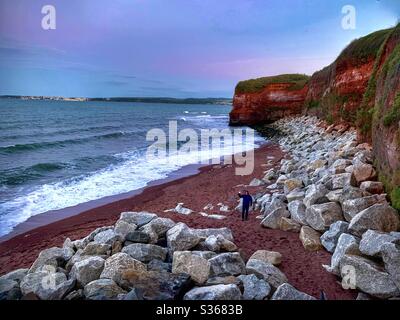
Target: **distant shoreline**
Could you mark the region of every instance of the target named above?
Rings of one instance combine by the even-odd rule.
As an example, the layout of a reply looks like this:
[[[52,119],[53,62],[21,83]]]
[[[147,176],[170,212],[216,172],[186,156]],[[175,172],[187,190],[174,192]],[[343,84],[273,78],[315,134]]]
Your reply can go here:
[[[9,95],[1,95],[0,99],[8,99],[31,100],[38,100],[61,101],[77,101],[81,102],[86,101],[94,101],[117,102],[131,102],[154,103],[179,104],[199,104],[228,105],[232,105],[232,99],[228,98],[181,98],[159,97],[115,97],[103,98],[73,97],[42,96],[31,96]]]

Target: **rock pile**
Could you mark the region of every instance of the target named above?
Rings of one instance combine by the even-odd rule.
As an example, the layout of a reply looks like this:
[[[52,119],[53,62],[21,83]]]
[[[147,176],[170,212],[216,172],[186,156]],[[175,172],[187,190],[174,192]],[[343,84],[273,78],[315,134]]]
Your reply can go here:
[[[80,299],[95,300],[235,300],[247,299],[252,300],[277,299],[315,299],[298,291],[287,283],[287,277],[275,266],[280,264],[282,256],[278,253],[260,250],[254,253],[246,264],[237,250],[231,231],[227,228],[211,229],[192,229],[183,223],[176,223],[170,219],[159,217],[155,214],[146,212],[123,212],[114,226],[98,228],[84,238],[73,241],[66,239],[62,248],[53,247],[42,251],[29,269],[21,269],[11,272],[0,277],[0,300],[15,300],[23,298],[50,300],[76,300]]]
[[[299,232],[299,237],[306,250],[319,250],[324,248],[333,254],[330,266],[324,266],[328,271],[342,277],[344,286],[353,288],[378,298],[388,298],[400,296],[400,221],[398,212],[389,205],[382,183],[378,182],[369,145],[356,143],[356,132],[352,130],[344,130],[342,126],[330,126],[325,130],[317,118],[309,117],[297,117],[279,120],[272,125],[283,134],[276,140],[290,156],[283,159],[279,168],[268,170],[262,180],[272,183],[256,201],[261,212],[262,226],[268,228]]]

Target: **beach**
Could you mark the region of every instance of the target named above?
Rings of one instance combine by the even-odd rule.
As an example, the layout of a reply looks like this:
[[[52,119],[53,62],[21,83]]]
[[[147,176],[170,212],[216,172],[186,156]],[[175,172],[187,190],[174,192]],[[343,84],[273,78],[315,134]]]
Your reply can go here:
[[[270,168],[278,164],[285,155],[277,145],[267,144],[255,150],[255,168],[252,174],[247,176],[236,176],[234,165],[211,165],[200,168],[198,173],[193,175],[146,188],[140,193],[129,198],[109,203],[26,232],[0,243],[0,273],[3,274],[17,268],[29,267],[41,251],[47,248],[62,245],[66,238],[77,239],[84,237],[96,228],[114,224],[123,211],[144,211],[153,212],[162,217],[170,218],[176,222],[183,222],[193,228],[215,228],[226,227],[231,229],[236,243],[243,258],[247,260],[254,251],[263,249],[277,251],[281,253],[283,257],[280,269],[286,274],[290,283],[298,289],[318,298],[323,289],[328,299],[354,299],[356,294],[352,291],[343,289],[335,276],[327,272],[322,268],[322,264],[330,264],[331,254],[323,250],[310,252],[304,249],[297,233],[268,229],[261,227],[260,220],[256,218],[257,212],[250,214],[249,221],[242,222],[239,212],[232,210],[238,203],[237,192],[247,189],[253,195],[266,187],[246,187],[254,177],[258,178]],[[224,213],[227,217],[222,220],[217,220],[194,213],[187,215],[164,211],[175,207],[179,202],[196,212],[201,212],[207,204],[213,204],[216,209],[206,212],[220,214],[217,204],[222,203],[229,206],[230,212]],[[271,159],[270,166],[266,165],[267,155]]]

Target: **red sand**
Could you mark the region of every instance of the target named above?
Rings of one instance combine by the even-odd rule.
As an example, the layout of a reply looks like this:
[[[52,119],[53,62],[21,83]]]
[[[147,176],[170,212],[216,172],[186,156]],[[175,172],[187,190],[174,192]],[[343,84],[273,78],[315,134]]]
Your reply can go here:
[[[298,289],[318,298],[322,289],[329,299],[354,299],[355,293],[341,288],[337,278],[324,270],[321,264],[329,264],[331,254],[323,250],[316,252],[309,252],[305,251],[299,239],[299,234],[262,228],[259,220],[254,217],[259,213],[250,214],[249,221],[242,222],[239,212],[228,212],[225,220],[217,220],[204,217],[194,213],[188,216],[181,215],[174,213],[163,213],[167,209],[174,208],[178,202],[183,202],[188,207],[196,211],[203,211],[204,206],[211,202],[214,206],[221,202],[232,208],[237,205],[237,192],[246,187],[238,185],[248,184],[254,177],[260,178],[268,166],[260,166],[266,162],[266,156],[273,156],[278,164],[283,155],[278,146],[268,145],[255,151],[255,170],[251,176],[238,176],[234,174],[234,166],[204,166],[199,174],[152,187],[147,188],[140,194],[129,199],[117,201],[33,230],[17,236],[0,244],[0,275],[20,267],[29,267],[41,250],[54,246],[61,246],[67,236],[74,240],[85,236],[95,228],[113,224],[118,218],[121,211],[148,211],[157,213],[159,216],[168,217],[176,221],[181,221],[194,228],[227,227],[232,230],[235,242],[246,260],[255,251],[261,249],[278,251],[284,256],[280,269],[286,274],[290,283]],[[254,194],[263,187],[247,187],[247,189]]]

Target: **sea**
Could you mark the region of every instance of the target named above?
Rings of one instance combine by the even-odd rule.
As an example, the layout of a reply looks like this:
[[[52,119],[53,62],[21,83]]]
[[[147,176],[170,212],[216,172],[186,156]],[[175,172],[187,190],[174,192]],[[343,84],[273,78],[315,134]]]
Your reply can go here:
[[[142,188],[154,181],[166,178],[172,173],[185,166],[198,163],[200,158],[198,153],[203,152],[201,159],[204,161],[204,151],[192,149],[185,152],[162,152],[150,159],[146,156],[149,149],[156,141],[147,139],[149,132],[164,131],[168,135],[171,122],[176,124],[178,132],[186,128],[198,133],[201,140],[201,130],[213,129],[224,130],[235,130],[228,126],[228,115],[231,109],[230,105],[171,104],[139,103],[103,101],[64,101],[42,100],[0,99],[0,236],[8,234],[19,224],[34,216],[45,212],[72,207],[83,203],[129,192]],[[233,144],[241,144],[242,151],[259,147],[265,139],[255,133],[254,141],[244,139],[234,140]],[[233,148],[224,144],[209,153],[209,158],[220,157],[232,153]],[[178,148],[185,144],[185,141],[179,141]]]

